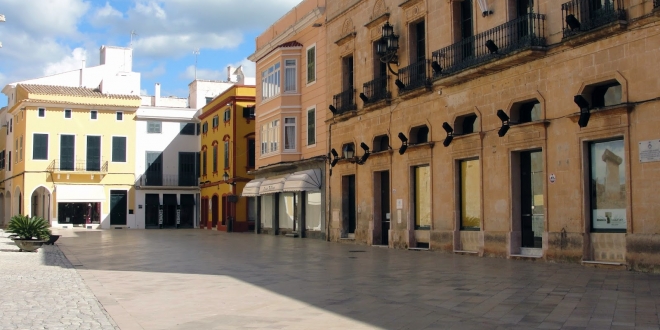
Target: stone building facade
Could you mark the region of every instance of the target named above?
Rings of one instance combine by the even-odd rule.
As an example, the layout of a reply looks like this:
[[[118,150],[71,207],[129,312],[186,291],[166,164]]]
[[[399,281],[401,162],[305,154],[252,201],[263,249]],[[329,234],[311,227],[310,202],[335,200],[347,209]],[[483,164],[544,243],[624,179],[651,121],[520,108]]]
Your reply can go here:
[[[658,118],[660,75],[652,67],[660,53],[659,2],[630,0],[596,1],[507,0],[503,1],[347,0],[327,3],[327,66],[328,150],[337,154],[335,165],[328,171],[328,233],[330,241],[353,240],[359,243],[404,248],[429,249],[484,256],[515,257],[617,265],[649,271],[660,270],[660,229],[658,196],[654,194],[655,180],[660,177]]]

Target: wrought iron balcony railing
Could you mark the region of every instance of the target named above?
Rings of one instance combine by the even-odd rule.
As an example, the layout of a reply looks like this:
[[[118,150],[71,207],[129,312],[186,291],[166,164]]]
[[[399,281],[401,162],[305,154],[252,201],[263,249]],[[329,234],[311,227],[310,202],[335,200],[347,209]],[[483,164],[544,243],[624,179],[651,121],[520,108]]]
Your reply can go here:
[[[89,161],[83,160],[75,160],[57,159],[53,159],[47,168],[49,172],[91,172],[108,173],[108,161],[96,160]]]
[[[351,88],[333,96],[333,104],[336,109],[335,115],[342,114],[349,111],[356,110],[357,108],[355,100],[355,96],[356,90]]]
[[[135,185],[141,186],[152,187],[174,186],[183,187],[193,187],[198,186],[198,179],[194,174],[190,175],[172,175],[156,173],[145,173],[140,176]]]
[[[434,78],[450,75],[462,70],[473,67],[516,51],[528,49],[534,47],[545,47],[546,43],[544,27],[545,15],[530,13],[498,26],[433,52],[432,65]]]
[[[385,99],[390,98],[391,96],[388,90],[388,86],[389,76],[385,75],[374,79],[370,81],[363,84],[363,92],[367,99],[366,103],[373,103]]]
[[[561,5],[563,22],[563,37],[565,38],[620,20],[626,20],[626,11],[624,8],[623,0],[606,0],[602,1],[584,0],[571,0]],[[657,6],[659,0],[654,0],[654,5]]]
[[[405,67],[399,69],[398,72],[397,87],[399,87],[399,93],[412,90],[421,87],[425,86],[430,85],[429,77],[428,72],[428,62],[426,59],[422,59]]]

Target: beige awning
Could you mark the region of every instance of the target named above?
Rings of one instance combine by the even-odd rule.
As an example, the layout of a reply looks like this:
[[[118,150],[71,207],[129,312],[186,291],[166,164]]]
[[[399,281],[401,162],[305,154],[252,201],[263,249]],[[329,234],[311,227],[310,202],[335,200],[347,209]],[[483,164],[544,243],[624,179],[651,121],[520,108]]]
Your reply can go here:
[[[259,196],[259,193],[260,187],[265,178],[258,178],[260,179],[255,179],[248,182],[244,188],[242,192],[242,196],[245,197],[255,197]]]
[[[55,194],[56,202],[75,203],[101,202],[105,202],[106,200],[104,187],[100,185],[56,185]]]
[[[318,169],[313,169],[292,173],[286,180],[284,184],[283,191],[288,192],[313,191],[321,191],[322,181],[321,171]]]
[[[266,180],[261,183],[259,190],[260,195],[266,194],[279,193],[283,191],[284,184],[288,175],[287,176],[273,177]]]

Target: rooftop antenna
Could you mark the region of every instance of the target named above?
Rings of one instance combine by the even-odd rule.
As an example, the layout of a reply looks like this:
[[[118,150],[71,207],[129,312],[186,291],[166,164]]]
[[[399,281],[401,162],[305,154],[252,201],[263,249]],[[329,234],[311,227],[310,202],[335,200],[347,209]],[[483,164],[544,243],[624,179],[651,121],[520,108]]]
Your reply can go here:
[[[194,79],[197,80],[197,59],[200,52],[199,48],[197,48],[193,50],[193,54],[195,57],[194,74]]]
[[[134,31],[136,30],[132,30],[130,33],[130,43],[129,47],[133,48],[132,47],[133,45],[133,36],[137,36],[138,34]]]

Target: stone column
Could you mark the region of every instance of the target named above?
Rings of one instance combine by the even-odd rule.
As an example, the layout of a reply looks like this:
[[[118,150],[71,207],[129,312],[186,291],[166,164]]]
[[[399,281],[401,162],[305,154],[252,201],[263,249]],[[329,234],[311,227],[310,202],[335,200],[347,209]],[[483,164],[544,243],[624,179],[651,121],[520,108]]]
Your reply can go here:
[[[606,202],[612,202],[620,199],[620,190],[621,192],[620,182],[619,167],[622,162],[622,158],[616,155],[608,149],[606,149],[602,156],[602,160],[606,163],[605,192],[606,205],[610,204]]]

